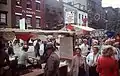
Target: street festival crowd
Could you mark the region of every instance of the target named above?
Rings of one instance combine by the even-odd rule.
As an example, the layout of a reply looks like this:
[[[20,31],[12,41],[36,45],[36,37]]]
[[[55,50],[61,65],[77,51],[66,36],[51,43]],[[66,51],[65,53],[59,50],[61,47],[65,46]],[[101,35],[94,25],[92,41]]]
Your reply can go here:
[[[44,75],[42,76],[59,76],[59,66],[61,59],[60,61],[59,48],[59,44],[57,44],[54,38],[48,39],[46,40],[48,41],[41,41],[40,39],[32,40],[32,39],[27,42],[23,42],[18,39],[17,39],[13,41],[8,41],[7,43],[1,40],[3,39],[1,36],[0,41],[0,76],[19,76],[25,73],[27,70],[28,69],[32,67],[33,68],[37,68],[41,69],[42,68],[41,64],[43,63],[47,63],[46,64],[44,68]],[[79,39],[79,43],[76,44],[73,51],[74,51],[74,56],[69,66],[70,70],[68,74],[70,76],[119,76],[120,62],[120,37],[118,34],[117,37],[105,38],[96,38],[92,37],[84,38]],[[28,56],[28,51],[30,48],[34,48],[31,50],[34,51],[35,56],[31,57]]]

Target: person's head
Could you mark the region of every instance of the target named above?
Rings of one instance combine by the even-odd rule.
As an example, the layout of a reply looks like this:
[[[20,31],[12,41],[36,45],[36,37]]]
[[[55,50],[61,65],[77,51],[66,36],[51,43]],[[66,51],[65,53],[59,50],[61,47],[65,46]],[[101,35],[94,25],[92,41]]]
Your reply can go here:
[[[102,51],[103,56],[110,57],[114,54],[114,50],[112,46],[106,46],[103,51],[103,53]]]
[[[114,47],[119,48],[120,44],[119,42],[115,42],[113,45]]]
[[[79,48],[75,48],[75,51],[77,56],[81,56],[81,49]]]
[[[96,54],[99,52],[99,47],[97,46],[93,46],[93,53]]]
[[[27,52],[29,48],[28,45],[24,45],[23,48],[24,51]]]
[[[87,44],[87,39],[83,39],[84,44]]]
[[[56,50],[54,46],[50,41],[48,44],[47,42],[46,48],[48,55],[49,55]]]

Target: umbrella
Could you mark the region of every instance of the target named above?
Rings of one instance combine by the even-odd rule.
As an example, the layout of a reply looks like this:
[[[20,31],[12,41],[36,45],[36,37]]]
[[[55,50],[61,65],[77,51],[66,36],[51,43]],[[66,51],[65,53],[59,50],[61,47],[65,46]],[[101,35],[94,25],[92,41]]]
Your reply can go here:
[[[75,25],[70,25],[80,29],[87,31],[94,31],[95,29],[87,26],[83,26]]]

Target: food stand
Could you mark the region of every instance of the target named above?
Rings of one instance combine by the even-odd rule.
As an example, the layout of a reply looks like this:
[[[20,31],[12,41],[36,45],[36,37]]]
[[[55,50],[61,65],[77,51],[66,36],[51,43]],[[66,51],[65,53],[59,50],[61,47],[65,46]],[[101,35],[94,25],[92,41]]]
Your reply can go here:
[[[60,52],[61,59],[72,59],[73,53],[72,55],[73,51],[72,53],[73,50],[73,38],[72,39],[74,32],[70,31],[66,31],[56,30],[49,31],[51,30],[45,30],[31,29],[26,29],[24,30],[20,29],[16,29],[12,28],[14,29],[8,28],[0,28],[0,32],[6,33],[4,32],[8,33],[6,32],[11,32],[17,34],[21,34],[19,33],[24,34],[33,34],[34,33],[42,35],[40,34],[44,35],[43,34],[47,35],[45,34],[50,35],[48,34],[52,35],[56,34],[54,35],[61,35],[68,36],[66,38],[62,39],[62,48],[59,49],[61,49]],[[37,75],[42,76],[44,72],[44,64],[42,64],[42,69],[31,69],[33,70],[29,73],[27,73],[21,76],[39,76]],[[67,76],[67,69],[68,71],[67,67],[68,68],[67,64],[63,63],[65,62],[60,62],[60,67],[59,65],[60,69],[60,76]],[[68,50],[66,50],[65,46],[63,45],[64,43],[69,44],[70,41],[70,45],[66,48],[72,47],[72,48],[71,48]],[[69,54],[71,55],[66,54],[68,53],[64,51],[72,52]],[[68,43],[65,42],[65,40],[69,40],[67,41]],[[69,38],[70,35],[70,40]],[[65,49],[63,49],[64,47]],[[69,58],[70,57],[72,58]]]

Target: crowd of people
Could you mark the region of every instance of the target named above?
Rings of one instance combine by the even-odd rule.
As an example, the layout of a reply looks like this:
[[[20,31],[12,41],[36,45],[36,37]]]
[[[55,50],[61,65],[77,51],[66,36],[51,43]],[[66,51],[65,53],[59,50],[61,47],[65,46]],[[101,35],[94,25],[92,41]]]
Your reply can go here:
[[[31,40],[33,39],[31,39],[27,41],[21,41],[18,39],[13,40],[12,42],[10,41],[9,40],[6,44],[1,38],[0,43],[0,47],[1,45],[0,50],[0,76],[18,76],[22,75],[27,72],[28,68],[30,72],[31,67],[32,68],[37,68],[41,69],[42,68],[41,64],[44,63],[46,63],[45,70],[48,70],[46,71],[45,71],[44,76],[57,76],[50,71],[54,68],[55,69],[52,65],[56,65],[56,68],[59,68],[60,58],[57,52],[55,52],[59,49],[55,46],[56,44],[54,39],[49,39],[49,40],[44,42],[39,39]],[[54,60],[56,63],[54,64]],[[57,72],[56,73],[57,75]]]
[[[23,42],[17,39],[12,41],[7,42],[7,44],[1,40],[0,43],[0,76],[18,76],[24,73],[24,70],[25,72],[27,68],[28,70],[31,66],[35,68],[42,68],[41,64],[44,63],[46,63],[44,70],[44,76],[59,76],[59,72],[60,58],[59,47],[56,46],[60,46],[57,44],[55,39],[49,39],[46,41],[42,41],[39,39],[34,40],[30,39],[29,41],[25,41]],[[119,76],[120,62],[120,41],[115,39],[116,38],[96,38],[89,38],[91,39],[84,38],[79,39],[81,40],[79,44],[76,44],[73,51],[74,51],[74,54],[70,64],[70,75],[73,76]],[[29,56],[29,51],[31,54],[31,51],[34,55]],[[29,62],[29,66],[28,64]]]
[[[71,66],[70,75],[73,76],[119,76],[120,62],[120,44],[119,40],[117,40],[114,38],[108,38],[104,39],[106,38],[101,39],[97,38],[98,39],[93,38],[89,39],[83,38],[85,39],[82,39],[80,44],[77,44],[74,51],[74,55]],[[92,44],[89,44],[90,43]]]

